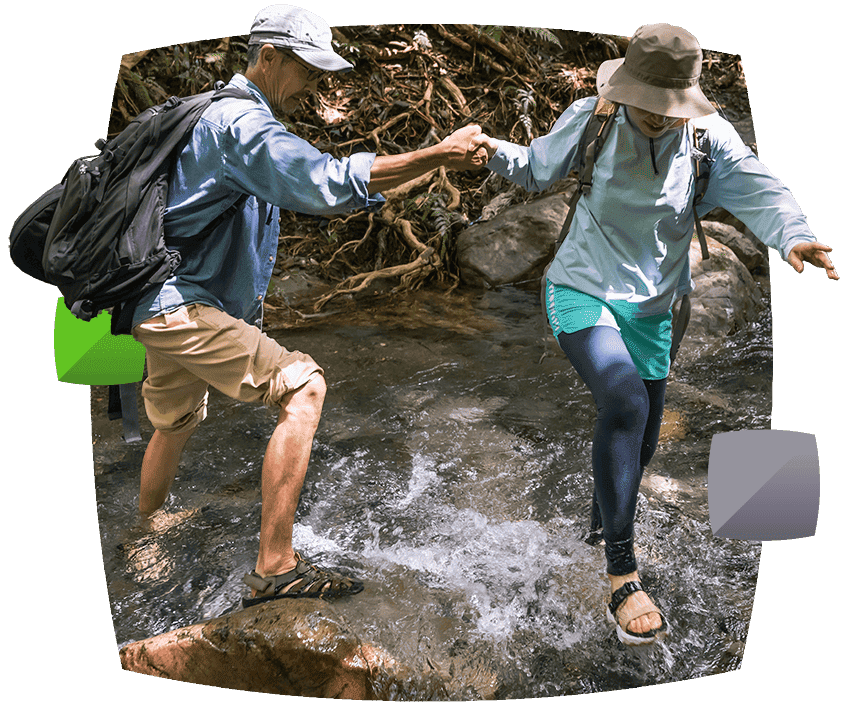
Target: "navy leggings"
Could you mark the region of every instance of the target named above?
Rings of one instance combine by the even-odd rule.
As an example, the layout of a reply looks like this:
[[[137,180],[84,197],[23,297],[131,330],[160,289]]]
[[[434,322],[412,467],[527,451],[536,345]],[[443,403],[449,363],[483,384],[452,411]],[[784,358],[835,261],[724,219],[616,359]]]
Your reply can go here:
[[[561,347],[581,378],[590,390],[598,410],[593,440],[592,463],[594,480],[593,529],[601,525],[604,538],[608,573],[621,576],[637,570],[633,547],[634,525],[637,497],[643,470],[656,450],[664,406],[666,380],[642,380],[617,329],[607,326],[595,326],[570,334],[560,333],[558,339]]]

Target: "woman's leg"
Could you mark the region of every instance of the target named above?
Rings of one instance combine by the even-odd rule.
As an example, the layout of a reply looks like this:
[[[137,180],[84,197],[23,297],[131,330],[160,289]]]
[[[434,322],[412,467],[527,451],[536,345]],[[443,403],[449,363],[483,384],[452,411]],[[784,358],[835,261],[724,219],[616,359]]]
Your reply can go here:
[[[592,393],[598,412],[594,434],[592,458],[594,478],[594,493],[601,519],[607,560],[607,569],[614,591],[626,581],[639,580],[633,546],[633,528],[638,490],[643,468],[651,458],[656,448],[663,408],[665,380],[645,381],[641,378],[618,331],[609,326],[598,326],[581,330],[571,334],[561,333],[558,338],[562,348],[580,376]],[[650,631],[661,625],[659,614],[651,613],[639,617],[629,625],[629,631],[637,633]],[[643,592],[636,592],[622,604],[621,614],[627,616],[629,607],[636,607],[649,601]]]
[[[651,460],[657,448],[665,401],[666,379],[654,380],[643,380],[649,399],[649,412],[640,452],[640,480],[645,468]],[[601,514],[596,495],[594,491],[592,500],[591,519],[590,529],[594,532],[603,528]]]
[[[648,392],[618,331],[609,326],[598,326],[559,336],[561,346],[578,373],[590,390],[598,410],[593,441],[592,460],[596,497],[600,510],[608,560],[608,573],[622,575],[634,571],[636,567],[633,551],[633,523],[641,473],[641,452],[650,410]]]

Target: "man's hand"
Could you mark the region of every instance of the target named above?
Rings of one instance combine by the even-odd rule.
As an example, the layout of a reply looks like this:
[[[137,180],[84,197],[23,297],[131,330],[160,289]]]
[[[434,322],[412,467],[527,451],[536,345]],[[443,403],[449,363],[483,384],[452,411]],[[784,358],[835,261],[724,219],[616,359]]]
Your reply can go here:
[[[800,243],[793,247],[788,257],[788,261],[795,270],[800,273],[804,270],[803,262],[808,262],[814,265],[825,269],[828,278],[835,280],[839,279],[832,262],[827,254],[833,248],[818,242],[812,242],[808,243]]]
[[[446,158],[445,165],[452,168],[463,169],[482,168],[488,160],[485,151],[480,149],[481,128],[477,125],[471,124],[455,131],[444,139],[438,147]]]
[[[464,169],[474,169],[484,167],[496,152],[498,141],[483,133],[479,126],[470,125],[454,132],[442,142],[446,145],[455,145],[456,151],[455,156],[460,159],[459,164],[452,161],[452,167]],[[460,149],[464,151],[464,155],[460,158]]]
[[[476,125],[469,125],[455,131],[437,144],[407,153],[393,155],[377,156],[372,164],[368,186],[369,195],[394,188],[440,166],[462,170],[480,168],[486,165],[488,156],[481,143],[481,128]]]

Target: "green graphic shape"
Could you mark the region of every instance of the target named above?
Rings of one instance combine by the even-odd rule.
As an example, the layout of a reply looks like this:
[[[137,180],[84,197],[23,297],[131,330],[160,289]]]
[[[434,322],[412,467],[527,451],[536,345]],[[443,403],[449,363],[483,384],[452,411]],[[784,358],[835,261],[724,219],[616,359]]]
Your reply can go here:
[[[62,382],[86,385],[118,385],[142,381],[145,355],[144,347],[130,335],[111,335],[111,315],[104,312],[88,322],[76,318],[65,305],[63,298],[58,299],[54,327],[54,350],[57,379]]]

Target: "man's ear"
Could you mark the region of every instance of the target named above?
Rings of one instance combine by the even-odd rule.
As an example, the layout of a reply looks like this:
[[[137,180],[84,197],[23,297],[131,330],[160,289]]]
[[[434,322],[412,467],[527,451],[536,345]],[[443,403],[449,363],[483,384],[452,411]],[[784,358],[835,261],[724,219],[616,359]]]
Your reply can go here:
[[[282,53],[281,55],[274,46],[270,44],[265,44],[260,48],[259,57],[259,63],[269,66],[273,65],[277,62],[283,59]]]

